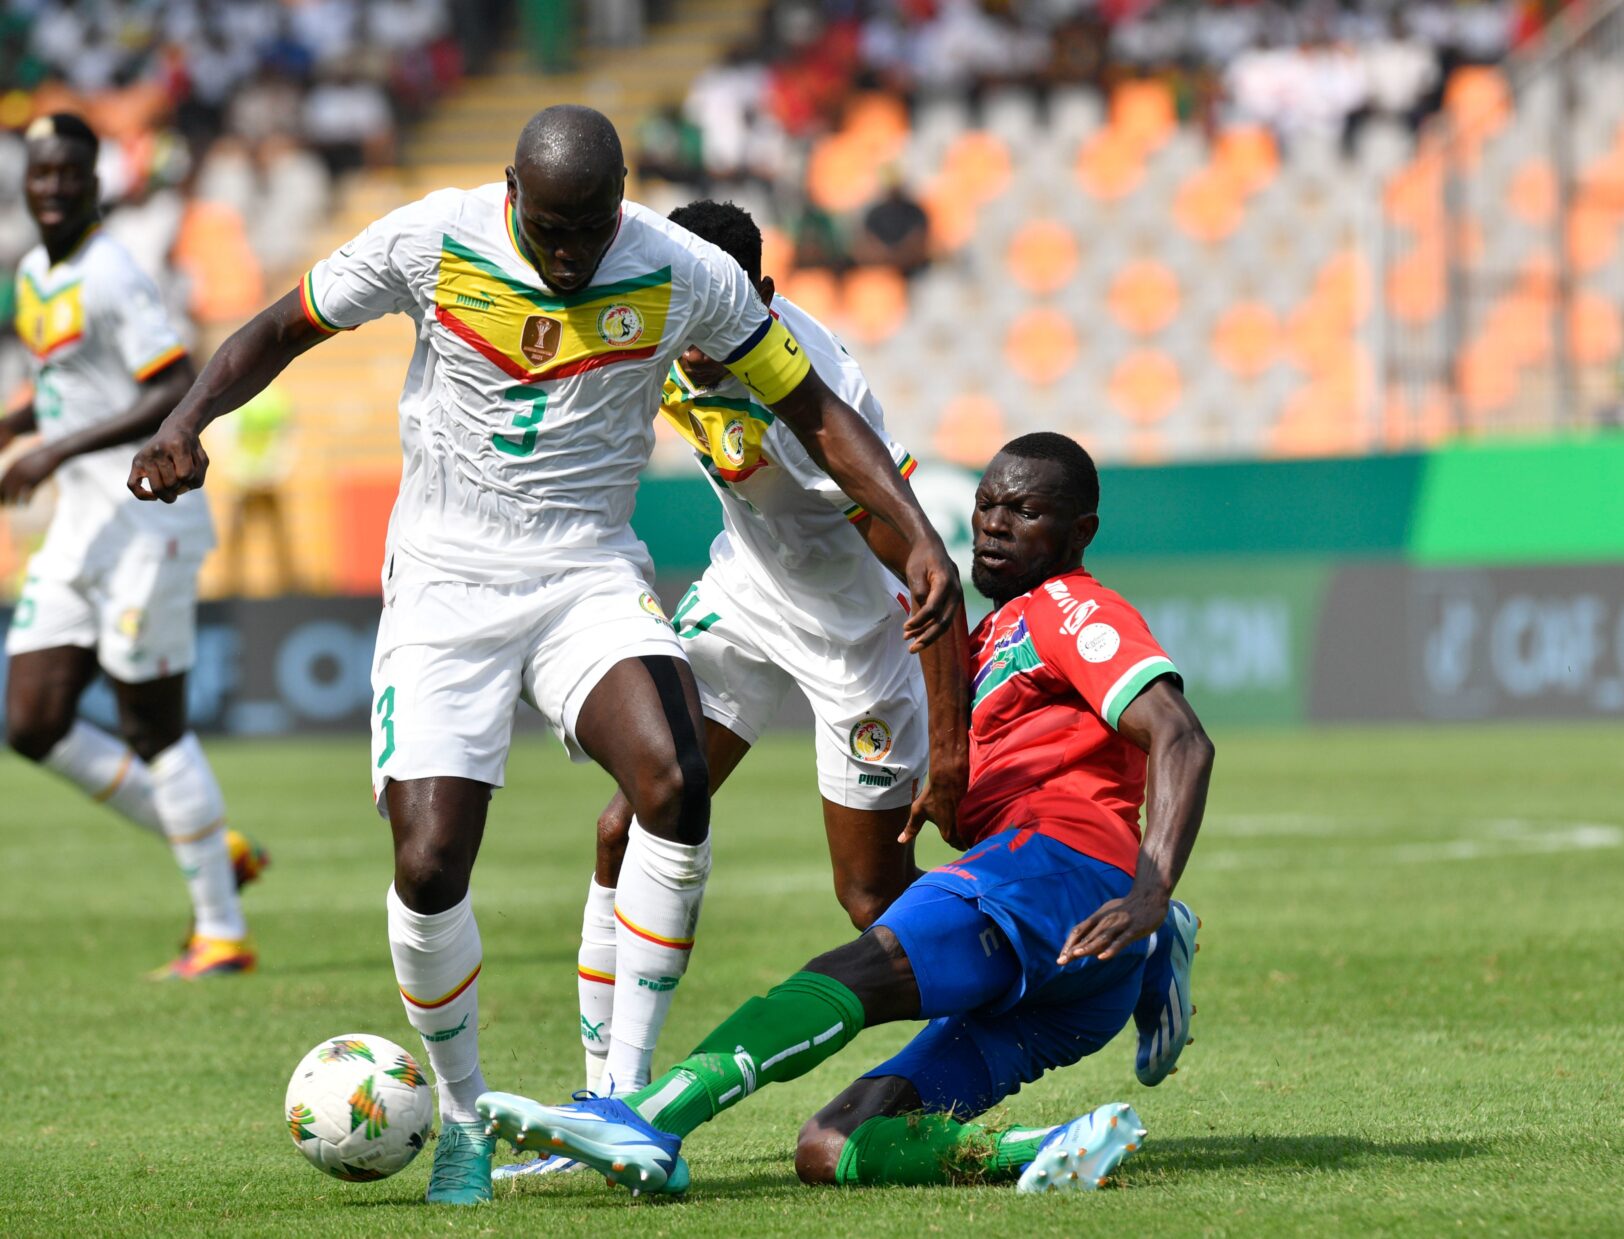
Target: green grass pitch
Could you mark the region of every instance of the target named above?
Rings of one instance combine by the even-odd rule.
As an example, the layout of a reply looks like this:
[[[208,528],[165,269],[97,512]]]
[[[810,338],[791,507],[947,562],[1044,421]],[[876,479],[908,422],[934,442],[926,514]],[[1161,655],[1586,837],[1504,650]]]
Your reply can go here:
[[[288,1074],[309,1046],[339,1031],[375,1031],[418,1049],[393,989],[383,925],[389,836],[368,805],[365,739],[210,744],[236,823],[272,848],[275,867],[246,900],[263,958],[258,975],[186,987],[150,985],[140,974],[171,955],[184,920],[183,891],[164,848],[17,760],[1,757],[0,1042],[0,1230],[7,1234],[534,1235],[899,1235],[1618,1234],[1624,1219],[1624,729],[1551,727],[1220,734],[1209,821],[1180,892],[1206,920],[1193,986],[1200,1011],[1182,1072],[1154,1091],[1133,1081],[1131,1030],[1100,1054],[1012,1098],[1004,1115],[1024,1123],[1061,1120],[1108,1100],[1132,1100],[1151,1136],[1104,1191],[1061,1199],[1019,1198],[1006,1188],[809,1190],[794,1182],[790,1151],[801,1119],[908,1036],[906,1026],[874,1031],[806,1079],[765,1092],[689,1138],[695,1185],[685,1202],[639,1203],[587,1176],[501,1189],[488,1209],[431,1211],[420,1203],[430,1156],[385,1183],[351,1186],[319,1177],[290,1146],[280,1107]],[[481,1019],[486,1074],[495,1088],[561,1098],[581,1082],[572,971],[593,826],[606,777],[527,737],[496,801],[474,892],[485,945]],[[786,735],[765,743],[716,802],[714,875],[692,968],[679,993],[659,1063],[669,1062],[729,1010],[849,933],[830,892],[808,742]]]

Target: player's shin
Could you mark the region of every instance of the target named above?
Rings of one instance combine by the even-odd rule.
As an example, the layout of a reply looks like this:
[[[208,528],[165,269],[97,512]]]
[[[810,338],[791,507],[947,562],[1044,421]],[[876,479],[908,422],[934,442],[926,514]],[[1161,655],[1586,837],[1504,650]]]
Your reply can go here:
[[[153,806],[189,887],[197,937],[235,942],[247,936],[224,826],[226,809],[221,791],[196,736],[190,733],[156,756],[149,766]]]
[[[840,982],[820,973],[798,972],[762,997],[752,998],[704,1039],[694,1051],[673,1069],[626,1100],[646,1121],[663,1131],[683,1136],[768,1083],[788,1081],[808,1072],[848,1044],[864,1026],[864,1009],[856,994]]]
[[[469,895],[449,910],[429,914],[417,913],[406,907],[391,885],[387,897],[389,941],[397,980],[409,1022],[419,1032],[436,1079],[442,1121],[466,1123],[478,1120],[473,1102],[487,1089],[479,1066],[477,981],[482,959],[482,946]]]
[[[853,1131],[842,1149],[834,1178],[841,1185],[929,1185],[972,1181],[989,1182],[1010,1181],[1018,1178],[1022,1167],[1032,1161],[1043,1141],[1055,1128],[1014,1128],[994,1133],[981,1126],[957,1121],[943,1114],[872,1117]]]
[[[602,1085],[604,1092],[624,1093],[642,1086],[649,1079],[654,1050],[677,987],[688,966],[711,860],[709,840],[693,846],[652,836],[634,818],[615,896],[614,911],[617,923],[613,995],[614,1027]]]
[[[152,783],[149,767],[123,741],[80,719],[74,722],[67,735],[54,746],[44,760],[44,765],[82,790],[86,795],[116,811],[133,823],[161,837],[165,832],[152,799]]]
[[[584,912],[581,943],[578,954],[578,988],[581,1038],[584,1050],[587,1092],[599,1093],[610,1048],[614,1009],[617,942],[614,910],[616,889],[600,886],[594,877],[590,885]]]

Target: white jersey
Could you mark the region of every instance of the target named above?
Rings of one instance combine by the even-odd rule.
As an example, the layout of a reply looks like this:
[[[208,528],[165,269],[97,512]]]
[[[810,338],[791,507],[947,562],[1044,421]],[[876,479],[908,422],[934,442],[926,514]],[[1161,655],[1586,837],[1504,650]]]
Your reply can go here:
[[[711,546],[712,574],[735,595],[760,597],[777,617],[801,630],[836,640],[855,640],[902,616],[905,588],[874,556],[852,523],[866,515],[812,459],[795,435],[734,378],[713,389],[697,389],[679,364],[673,364],[665,386],[662,413],[690,444],[722,503],[724,527]],[[887,434],[881,408],[856,362],[827,328],[787,299],[775,296],[772,311],[800,343],[823,382],[864,419],[887,446],[904,477],[914,472],[915,460]]]
[[[163,308],[156,288],[121,245],[96,228],[62,261],[52,265],[43,244],[27,252],[18,267],[15,330],[31,355],[36,423],[46,441],[57,441],[126,413],[137,399],[140,383],[183,357],[186,351]],[[140,502],[126,489],[136,443],[75,456],[55,471],[59,497],[45,547],[62,562],[83,562],[92,551],[111,560],[128,547],[168,557],[201,555],[215,544],[207,501],[200,493],[185,494],[172,505]]]
[[[417,342],[399,405],[404,471],[390,526],[386,564],[401,554],[418,563],[418,577],[508,584],[620,555],[646,567],[647,553],[630,528],[638,477],[649,457],[662,384],[672,359],[691,341],[730,364],[765,402],[780,399],[806,376],[808,363],[785,329],[767,314],[742,270],[727,254],[637,204],[625,202],[619,227],[590,286],[568,295],[549,290],[530,261],[503,184],[440,191],[387,215],[311,270],[301,286],[306,316],[323,331],[347,329],[394,311],[409,314],[417,325]]]

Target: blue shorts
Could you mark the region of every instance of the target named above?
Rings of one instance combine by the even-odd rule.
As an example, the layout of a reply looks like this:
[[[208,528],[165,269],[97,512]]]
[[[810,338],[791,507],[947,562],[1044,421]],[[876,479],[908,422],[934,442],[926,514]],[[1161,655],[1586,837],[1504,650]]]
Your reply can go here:
[[[1149,941],[1142,940],[1107,962],[1092,957],[1061,967],[1055,961],[1070,931],[1106,902],[1127,895],[1133,878],[1119,869],[1029,830],[1010,830],[982,841],[960,859],[923,875],[876,921],[895,935],[910,960],[920,990],[922,1015],[932,1022],[897,1055],[866,1076],[898,1076],[915,1085],[926,1110],[968,1117],[982,1112],[1049,1070],[1070,1065],[1103,1047],[1124,1027],[1136,1004]]]

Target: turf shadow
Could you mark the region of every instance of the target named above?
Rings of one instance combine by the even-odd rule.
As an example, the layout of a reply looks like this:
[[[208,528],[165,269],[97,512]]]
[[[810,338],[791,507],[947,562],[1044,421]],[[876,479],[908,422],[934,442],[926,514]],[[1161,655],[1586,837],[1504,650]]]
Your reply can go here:
[[[1233,1136],[1185,1137],[1148,1141],[1140,1158],[1134,1159],[1133,1168],[1177,1174],[1229,1171],[1243,1166],[1284,1166],[1332,1170],[1361,1168],[1384,1162],[1449,1162],[1479,1156],[1488,1151],[1483,1143],[1461,1140],[1375,1141],[1348,1135],[1281,1136],[1253,1134]]]

